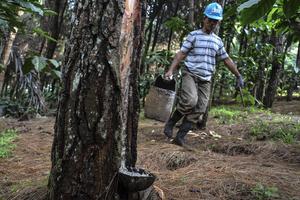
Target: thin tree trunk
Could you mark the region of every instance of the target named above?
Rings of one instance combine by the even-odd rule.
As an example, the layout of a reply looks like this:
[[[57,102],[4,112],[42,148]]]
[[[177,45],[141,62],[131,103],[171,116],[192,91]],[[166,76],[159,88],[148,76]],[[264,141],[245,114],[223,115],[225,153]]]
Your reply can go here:
[[[194,18],[195,10],[195,0],[189,0],[189,22],[193,28],[195,24],[195,16]]]
[[[257,88],[255,92],[255,96],[257,100],[262,101],[264,96],[265,88],[265,74],[264,69],[265,71],[265,66],[268,64],[263,61],[260,61],[258,64],[257,77],[256,88]]]
[[[157,43],[158,36],[160,31],[160,27],[161,27],[165,12],[165,10],[163,7],[160,15],[159,17],[158,17],[155,29],[154,34],[152,45],[151,52],[153,52]]]
[[[18,29],[15,29],[15,32],[10,31],[7,41],[5,43],[3,48],[2,51],[0,62],[1,63],[3,64],[5,70],[3,70],[4,72],[0,72],[0,84],[1,94],[2,96],[4,88],[5,74],[3,73],[6,71],[6,67],[8,63],[10,54],[11,52],[12,47],[18,31]]]
[[[144,62],[148,53],[150,46],[152,37],[153,29],[153,25],[154,21],[158,15],[160,11],[165,3],[165,0],[159,0],[157,6],[155,3],[153,10],[150,14],[149,19],[149,24],[145,30],[146,43],[143,50],[144,50],[142,54],[142,63],[140,71],[140,74],[142,74],[148,71],[148,69],[145,69],[145,67]],[[156,1],[155,2],[156,4]]]
[[[1,63],[5,66],[6,66],[9,60],[10,53],[14,42],[18,32],[18,28],[14,28],[14,32],[12,31],[10,32],[7,40],[2,51],[0,63]],[[17,15],[20,16],[21,16],[25,13],[22,11],[18,11]]]
[[[264,57],[260,57],[258,63],[258,67],[256,77],[257,77],[255,87],[256,87],[255,92],[255,97],[258,101],[262,102],[264,97],[266,81],[265,79],[266,79],[265,69],[268,64],[265,58]],[[267,41],[267,35],[263,34],[262,33],[261,43],[266,43]]]
[[[136,106],[132,106],[137,96],[136,82],[137,71],[136,67],[139,63],[140,45],[141,40],[140,33],[140,9],[138,0],[126,0],[124,7],[124,2],[119,0],[105,1],[93,0],[89,1],[79,0],[75,4],[74,14],[75,18],[68,45],[66,49],[63,73],[63,90],[60,96],[59,107],[55,125],[55,132],[51,157],[52,163],[51,174],[49,178],[49,196],[51,200],[66,199],[113,199],[117,190],[117,176],[119,168],[127,163],[133,166],[136,155],[130,155],[136,152],[136,141],[131,142],[136,138],[137,118]],[[132,113],[133,117],[127,117]]]
[[[4,46],[1,57],[1,61],[5,67],[7,65],[9,58],[12,46],[17,34],[17,28],[15,32],[10,32],[8,39]]]
[[[45,16],[42,20],[42,25],[44,30],[48,32],[51,37],[56,40],[58,40],[61,32],[61,30],[63,19],[64,14],[68,1],[66,0],[46,0],[45,3],[45,7],[48,9],[55,11],[58,15]],[[44,56],[51,59],[53,57],[57,44],[57,42],[43,38],[44,41],[42,43],[41,51]]]
[[[263,100],[263,103],[266,108],[271,108],[273,103],[275,99],[276,94],[279,80],[279,78],[283,69],[282,66],[282,65],[278,57],[283,51],[282,36],[276,36],[275,33],[272,33],[272,39],[271,39],[275,48],[273,51],[273,55],[272,68],[269,81],[268,80],[268,85],[267,87],[265,96]]]
[[[168,45],[167,48],[169,52],[171,48],[172,37],[173,35],[173,31],[171,28],[168,38]],[[177,0],[175,9],[173,17],[175,17],[177,14],[179,7],[180,0]]]
[[[294,72],[292,74],[291,80],[289,82],[289,86],[287,92],[287,101],[292,101],[293,99],[293,94],[296,88],[297,88],[297,84],[299,80],[299,75],[297,75],[299,72],[298,73]],[[300,41],[298,44],[298,48],[296,62],[296,67],[299,68],[300,68]]]

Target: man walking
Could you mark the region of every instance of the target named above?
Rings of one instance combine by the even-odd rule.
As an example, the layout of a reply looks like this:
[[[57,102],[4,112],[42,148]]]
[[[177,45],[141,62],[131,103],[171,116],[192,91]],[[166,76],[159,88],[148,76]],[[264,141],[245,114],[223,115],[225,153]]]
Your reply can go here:
[[[227,67],[237,78],[237,86],[242,88],[244,84],[243,79],[233,62],[225,50],[222,40],[215,34],[213,32],[222,18],[223,10],[221,6],[217,3],[211,3],[205,8],[203,25],[202,29],[197,30],[189,33],[180,50],[176,55],[169,69],[164,76],[167,78],[171,78],[174,71],[178,68],[181,61],[185,58],[185,65],[182,71],[182,83],[178,97],[178,102],[175,110],[168,120],[164,129],[164,133],[168,138],[172,138],[173,132],[173,128],[178,121],[183,117],[182,123],[173,142],[181,147],[186,144],[184,138],[188,132],[192,127],[193,123],[197,123],[204,113],[209,101],[211,79],[215,70],[216,62],[217,57],[222,60]]]

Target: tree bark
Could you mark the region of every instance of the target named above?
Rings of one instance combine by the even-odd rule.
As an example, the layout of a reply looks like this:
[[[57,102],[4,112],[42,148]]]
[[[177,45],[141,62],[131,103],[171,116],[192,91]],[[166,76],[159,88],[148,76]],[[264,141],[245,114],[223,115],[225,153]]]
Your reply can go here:
[[[189,22],[193,28],[195,24],[195,16],[194,18],[195,14],[195,1],[193,0],[189,0]]]
[[[268,67],[267,59],[266,61],[265,57],[260,57],[258,61],[258,67],[256,75],[256,80],[255,89],[256,87],[254,94],[255,92],[255,96],[258,101],[261,102],[263,101],[263,99],[265,91],[266,78],[265,69],[267,65]],[[267,42],[267,35],[266,35],[263,33],[261,37],[261,41],[260,42],[264,44]]]
[[[173,35],[173,31],[171,28],[169,33],[168,40],[168,45],[167,48],[169,52],[171,48],[172,37]],[[175,11],[174,12],[173,17],[176,17],[177,15],[178,10],[179,8],[180,0],[177,0],[176,3]]]
[[[1,63],[5,66],[7,65],[9,58],[9,57],[13,43],[16,37],[18,29],[17,31],[17,28],[15,32],[10,32],[9,36],[4,46],[1,57]]]
[[[283,69],[280,61],[279,54],[283,52],[283,49],[282,36],[276,36],[275,33],[272,33],[272,38],[271,40],[274,46],[273,55],[272,67],[270,75],[270,78],[268,82],[268,86],[267,87],[265,96],[263,100],[263,103],[266,108],[271,108],[273,103],[275,99],[276,94],[279,80],[279,78]]]
[[[156,26],[154,30],[154,34],[152,44],[151,51],[152,53],[155,49],[157,42],[159,34],[163,20],[165,14],[165,10],[163,7],[162,9],[159,16],[158,17],[156,24]]]
[[[55,132],[51,157],[52,163],[51,174],[49,178],[49,198],[53,200],[62,199],[113,199],[117,190],[117,174],[120,166],[125,164],[134,165],[136,157],[137,107],[135,103],[137,96],[137,67],[139,60],[141,40],[140,33],[140,9],[138,0],[128,0],[124,2],[120,0],[105,1],[101,0],[93,0],[89,1],[79,0],[75,3],[73,27],[66,51],[63,72],[63,89],[61,93],[55,127]]]
[[[13,44],[17,34],[18,30],[18,29],[15,28],[15,32],[13,32],[11,31],[8,35],[7,39],[4,43],[4,46],[1,53],[0,62],[4,66],[4,70],[2,71],[6,71],[7,63],[8,65],[9,58]],[[0,72],[0,85],[1,95],[4,88],[3,89],[5,78],[5,72]]]
[[[153,5],[148,5],[146,6],[152,7],[151,11],[149,15],[148,25],[146,29],[145,30],[145,37],[146,42],[144,46],[143,52],[142,61],[140,72],[140,74],[143,74],[147,72],[149,70],[145,68],[145,66],[144,62],[147,56],[150,46],[152,38],[153,28],[154,23],[155,19],[159,16],[159,14],[165,3],[165,0],[160,0],[158,1],[154,1]],[[147,7],[146,9],[148,9]]]
[[[68,0],[46,0],[45,2],[45,6],[46,8],[56,12],[58,14],[56,15],[46,16],[42,19],[42,23],[43,30],[48,32],[51,37],[56,40],[58,40],[61,32],[61,30],[63,19],[64,14],[67,4]],[[47,58],[52,58],[56,49],[57,43],[57,42],[49,40],[46,40],[46,38],[43,38],[40,51],[44,53],[41,53]]]
[[[288,84],[289,86],[288,85],[287,95],[287,99],[285,100],[290,101],[294,100],[293,99],[293,94],[295,90],[297,87],[299,80],[299,75],[297,75],[299,72],[298,73],[294,72],[293,72],[291,76],[290,80]],[[298,44],[298,48],[296,62],[296,67],[299,68],[300,68],[300,41]]]

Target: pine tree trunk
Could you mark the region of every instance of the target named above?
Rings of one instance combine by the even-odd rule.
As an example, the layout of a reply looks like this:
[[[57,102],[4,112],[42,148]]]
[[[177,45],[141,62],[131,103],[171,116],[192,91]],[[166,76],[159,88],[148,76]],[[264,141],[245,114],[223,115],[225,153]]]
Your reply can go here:
[[[139,65],[140,45],[141,40],[140,13],[139,0],[126,0],[125,4],[120,0],[105,1],[101,0],[93,0],[89,1],[79,0],[75,3],[73,27],[66,51],[63,72],[63,89],[60,96],[59,106],[55,126],[55,132],[51,155],[52,165],[51,174],[49,178],[49,198],[53,200],[64,199],[113,199],[117,190],[117,175],[119,167],[126,164],[134,165],[136,154],[137,108],[139,104],[135,105],[137,95],[137,66]]]

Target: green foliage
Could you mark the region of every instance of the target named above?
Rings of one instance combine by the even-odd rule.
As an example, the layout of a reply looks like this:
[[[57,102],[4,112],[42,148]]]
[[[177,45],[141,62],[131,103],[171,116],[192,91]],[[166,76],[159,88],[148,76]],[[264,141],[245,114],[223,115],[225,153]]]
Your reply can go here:
[[[172,30],[182,36],[185,35],[192,30],[192,28],[189,23],[188,23],[184,20],[178,17],[171,17],[171,18],[167,20],[164,24],[166,27]]]
[[[300,1],[298,0],[284,0],[283,9],[284,13],[288,19],[289,18],[292,17],[292,16],[297,14],[297,12],[299,9],[300,5]]]
[[[29,115],[33,115],[37,113],[38,112],[37,109],[34,108],[27,104],[22,98],[16,99],[15,100],[6,98],[1,98],[0,101],[0,106],[2,107],[3,111],[3,115],[7,117],[11,117],[18,118],[24,115],[24,114]]]
[[[44,11],[43,8],[38,0],[11,0],[9,1],[1,1],[0,6],[0,24],[7,26],[11,31],[14,31],[14,28],[18,28],[23,29],[24,25],[21,20],[18,14],[20,11],[30,13],[36,14],[42,16],[44,15]]]
[[[154,81],[155,79],[155,75],[150,73],[146,73],[140,76],[139,85],[139,90],[140,98],[144,99],[148,93],[150,88],[150,87]]]
[[[174,33],[178,34],[179,42],[181,43],[186,35],[191,31],[193,30],[193,28],[190,23],[179,17],[171,17],[171,18],[167,20],[164,24],[165,26],[173,31],[174,31]]]
[[[277,31],[281,29],[292,32],[292,30],[299,32],[299,29],[294,24],[298,24],[297,17],[300,7],[300,0],[284,0],[283,3],[279,0],[265,0],[261,1],[257,0],[248,0],[239,6],[237,10],[241,15],[241,21],[242,25],[250,24],[264,16],[268,16],[266,21],[272,22],[273,26],[277,27]],[[299,35],[299,33],[294,34]]]
[[[23,13],[28,13],[35,16],[56,15],[57,15],[57,13],[48,9],[45,9],[42,5],[40,0],[11,0],[7,1],[1,1],[0,6],[0,36],[5,33],[7,34],[8,31],[16,32],[17,28],[20,32],[25,32],[26,27],[28,27],[25,23],[23,17],[22,18]],[[30,31],[26,30],[26,32],[34,33],[49,40],[56,42],[56,40],[49,35],[49,34],[38,27],[37,27]]]
[[[255,97],[252,96],[250,92],[246,89],[242,89],[243,100],[245,105],[248,106],[254,106],[255,104]],[[241,104],[243,103],[242,100],[240,93],[237,97],[237,102]]]
[[[41,74],[42,73],[46,73],[52,76],[52,78],[56,79],[60,79],[61,77],[60,67],[60,63],[54,59],[49,59],[42,56],[33,55],[35,56],[30,56],[26,58],[23,67],[23,73],[26,74],[30,72],[30,71],[34,69]]]
[[[250,133],[254,136],[258,137],[258,138],[263,136],[269,138],[276,140],[280,140],[284,142],[285,143],[290,144],[294,143],[298,135],[300,135],[300,124],[294,121],[289,117],[284,116],[278,117],[270,115],[269,120],[267,119],[258,119],[255,123],[250,130]]]
[[[256,106],[250,106],[246,108],[241,108],[240,106],[232,105],[230,106],[224,106],[214,107],[210,110],[210,114],[215,118],[217,118],[220,123],[226,124],[235,123],[240,121],[244,121],[250,114],[254,114],[258,115],[260,114],[267,115],[271,115],[271,112],[268,110],[263,109],[255,107]]]
[[[219,122],[224,123],[222,124],[227,124],[231,123],[235,120],[240,119],[244,116],[242,112],[238,110],[227,107],[216,107],[218,108],[213,108],[210,112],[214,118],[217,118]]]
[[[41,56],[40,57],[38,56],[34,56],[32,60],[31,61],[31,62],[33,65],[36,71],[41,72],[46,66],[47,65],[46,58]]]
[[[155,72],[158,70],[165,70],[170,66],[172,59],[174,55],[173,53],[167,50],[160,50],[158,51],[150,52],[146,57],[145,61],[145,65],[149,68],[150,71]]]
[[[259,183],[251,190],[251,192],[255,197],[258,200],[269,200],[274,198],[279,197],[278,190],[276,187],[271,187],[265,186]]]
[[[45,38],[54,42],[57,42],[57,40],[56,40],[50,36],[47,32],[44,31],[40,28],[35,28],[34,27],[33,32],[42,37],[46,37]]]
[[[258,114],[262,113],[266,115],[270,115],[271,113],[271,111],[269,110],[264,109],[253,106],[249,107],[247,107],[247,113],[251,114],[256,113],[254,114]]]
[[[4,65],[0,63],[0,73],[2,73],[5,68],[5,66]]]
[[[262,1],[254,0],[247,0],[249,1],[245,2],[238,7],[238,12],[241,12],[241,21],[242,25],[250,24],[251,23],[267,14],[272,8],[276,1],[277,0],[266,0]]]
[[[11,154],[11,152],[15,146],[12,142],[14,141],[17,136],[17,134],[15,130],[11,129],[8,129],[0,133],[0,158],[5,158],[10,156]]]

